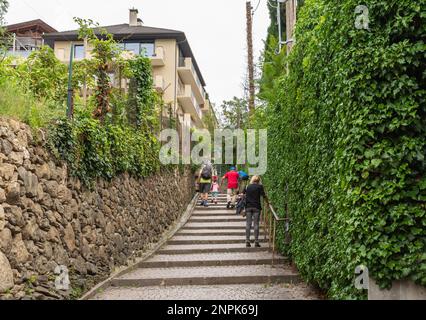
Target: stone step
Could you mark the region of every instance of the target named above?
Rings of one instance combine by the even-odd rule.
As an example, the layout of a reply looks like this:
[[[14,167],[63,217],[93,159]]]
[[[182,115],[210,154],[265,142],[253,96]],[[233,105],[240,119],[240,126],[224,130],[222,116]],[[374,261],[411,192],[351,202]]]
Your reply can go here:
[[[206,240],[206,237],[202,235],[197,234],[187,235],[189,236],[184,236],[177,234],[170,240],[175,241],[191,241]],[[244,241],[245,239],[238,235],[215,235],[209,237],[209,240],[215,241],[218,240],[222,240],[235,241],[233,240],[240,241]]]
[[[158,251],[158,254],[166,254],[170,255],[185,254],[214,253],[239,252],[265,252],[269,251],[269,245],[266,243],[261,243],[262,247],[260,248],[253,247],[249,248],[245,248],[245,243],[229,243],[227,244],[194,244],[178,245],[174,245],[168,244]]]
[[[274,268],[270,266],[263,265],[257,266],[250,265],[246,266],[192,267],[178,268],[140,268],[122,276],[112,280],[112,286],[119,287],[167,286],[186,285],[214,285],[237,284],[298,283],[300,279],[297,273],[295,273],[288,267],[279,266]]]
[[[175,235],[180,236],[191,236],[196,235],[201,237],[220,236],[240,236],[244,237],[246,233],[245,234],[245,230],[232,229],[228,230],[219,230],[221,229],[215,230],[204,229],[196,230],[188,229],[184,229]],[[260,234],[263,238],[265,234],[261,230]],[[252,229],[250,234],[254,234],[254,230]]]
[[[142,262],[137,266],[140,268],[156,268],[179,267],[192,267],[215,266],[229,266],[252,265],[272,265],[272,254],[268,252],[242,252],[240,253],[216,253],[200,254],[178,255],[157,255],[150,259],[144,262]],[[277,255],[274,260],[275,265],[283,264],[289,260]]]
[[[194,210],[193,214],[191,215],[209,215],[213,214],[224,215],[236,215],[236,210],[228,210],[225,208],[223,209],[219,209],[201,210]]]
[[[184,227],[183,229],[190,230],[207,230],[205,229],[214,230],[234,230],[236,229],[241,230],[245,230],[247,224],[239,222],[225,223],[194,223],[188,222]]]
[[[210,205],[207,207],[202,206],[198,206],[194,209],[197,211],[214,210],[221,210],[234,211],[237,209],[235,208],[231,209],[227,209],[226,204],[222,205]]]
[[[245,236],[238,236],[231,239],[230,240],[230,236],[213,236],[209,238],[203,237],[202,238],[198,237],[190,237],[184,236],[186,237],[175,237],[167,242],[171,245],[179,245],[202,244],[246,244]],[[268,242],[263,238],[258,241],[263,242]]]
[[[185,226],[185,228],[190,227],[200,227],[204,228],[209,227],[213,227],[219,229],[223,228],[221,227],[241,228],[245,229],[246,223],[246,222],[242,220],[243,221],[228,222],[212,221],[214,222],[202,221],[194,222],[189,220]]]
[[[111,287],[97,294],[92,300],[134,300],[139,301],[144,300],[148,301],[157,300],[163,300],[170,301],[171,305],[175,301],[187,300],[192,301],[206,300],[211,301],[235,301],[240,304],[243,301],[260,301],[265,300],[269,301],[306,300],[320,300],[319,296],[303,284],[273,284],[266,286],[263,284],[253,284],[194,286],[171,286],[165,287],[159,286],[145,287],[141,288]]]
[[[233,222],[246,223],[246,220],[242,218],[237,216],[233,217],[224,217],[218,216],[220,217],[199,217],[193,218],[191,217],[188,222],[191,223],[206,223],[210,222],[214,223],[219,222]]]

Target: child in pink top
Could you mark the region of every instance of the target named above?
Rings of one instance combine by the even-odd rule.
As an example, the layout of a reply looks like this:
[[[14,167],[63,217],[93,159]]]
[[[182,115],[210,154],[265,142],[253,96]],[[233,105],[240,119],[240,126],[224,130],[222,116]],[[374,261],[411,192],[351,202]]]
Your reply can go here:
[[[214,176],[211,188],[212,196],[212,203],[214,202],[216,204],[218,203],[219,187],[218,181],[218,177],[216,176]]]

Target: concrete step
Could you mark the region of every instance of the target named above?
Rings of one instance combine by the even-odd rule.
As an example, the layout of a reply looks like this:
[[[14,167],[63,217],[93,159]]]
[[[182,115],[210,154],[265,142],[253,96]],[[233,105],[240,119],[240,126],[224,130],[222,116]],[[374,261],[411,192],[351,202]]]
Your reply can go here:
[[[298,274],[293,272],[289,267],[284,267],[280,265],[279,267],[248,265],[250,266],[243,266],[196,267],[174,268],[139,268],[127,274],[112,280],[112,286],[119,287],[167,286],[186,285],[214,285],[239,284],[296,283],[300,281]]]
[[[260,248],[253,247],[249,248],[245,248],[245,242],[242,243],[220,244],[190,244],[182,245],[168,244],[158,251],[158,254],[166,254],[170,255],[185,254],[214,253],[249,252],[265,252],[269,251],[269,243],[261,243],[262,247]]]
[[[242,252],[240,253],[217,253],[199,254],[177,255],[157,255],[146,261],[139,264],[139,268],[156,268],[179,267],[228,266],[253,265],[272,265],[272,254],[268,252]],[[277,255],[274,260],[275,265],[283,264],[289,260]]]

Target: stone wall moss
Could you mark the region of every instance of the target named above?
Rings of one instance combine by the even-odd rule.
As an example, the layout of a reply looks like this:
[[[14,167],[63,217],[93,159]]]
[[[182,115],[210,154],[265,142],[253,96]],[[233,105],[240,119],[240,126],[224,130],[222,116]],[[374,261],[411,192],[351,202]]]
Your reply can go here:
[[[194,194],[194,183],[192,171],[188,169],[164,168],[148,177],[141,178],[127,173],[117,174],[113,179],[104,179],[99,175],[88,189],[78,178],[70,174],[71,169],[68,164],[51,155],[41,139],[37,142],[28,126],[11,119],[0,118],[0,251],[5,255],[0,258],[0,270],[6,276],[5,267],[9,277],[0,277],[0,288],[5,289],[0,294],[0,299],[14,298],[45,299],[69,299],[78,297],[81,293],[107,278],[118,267],[126,265],[129,260],[135,258],[151,244],[156,242],[183,214]],[[71,287],[70,291],[59,291],[55,289],[55,268],[59,265],[65,265],[70,272]],[[13,286],[11,287],[10,274],[13,274]],[[3,262],[5,256],[9,263]]]

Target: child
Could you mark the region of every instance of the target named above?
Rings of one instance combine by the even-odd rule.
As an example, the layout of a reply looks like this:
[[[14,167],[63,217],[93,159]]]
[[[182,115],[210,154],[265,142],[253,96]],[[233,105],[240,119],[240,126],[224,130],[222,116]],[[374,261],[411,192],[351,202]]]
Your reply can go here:
[[[218,202],[219,186],[218,182],[218,178],[219,177],[215,176],[213,178],[212,188],[211,186],[212,198],[212,203],[213,203],[217,204]]]

